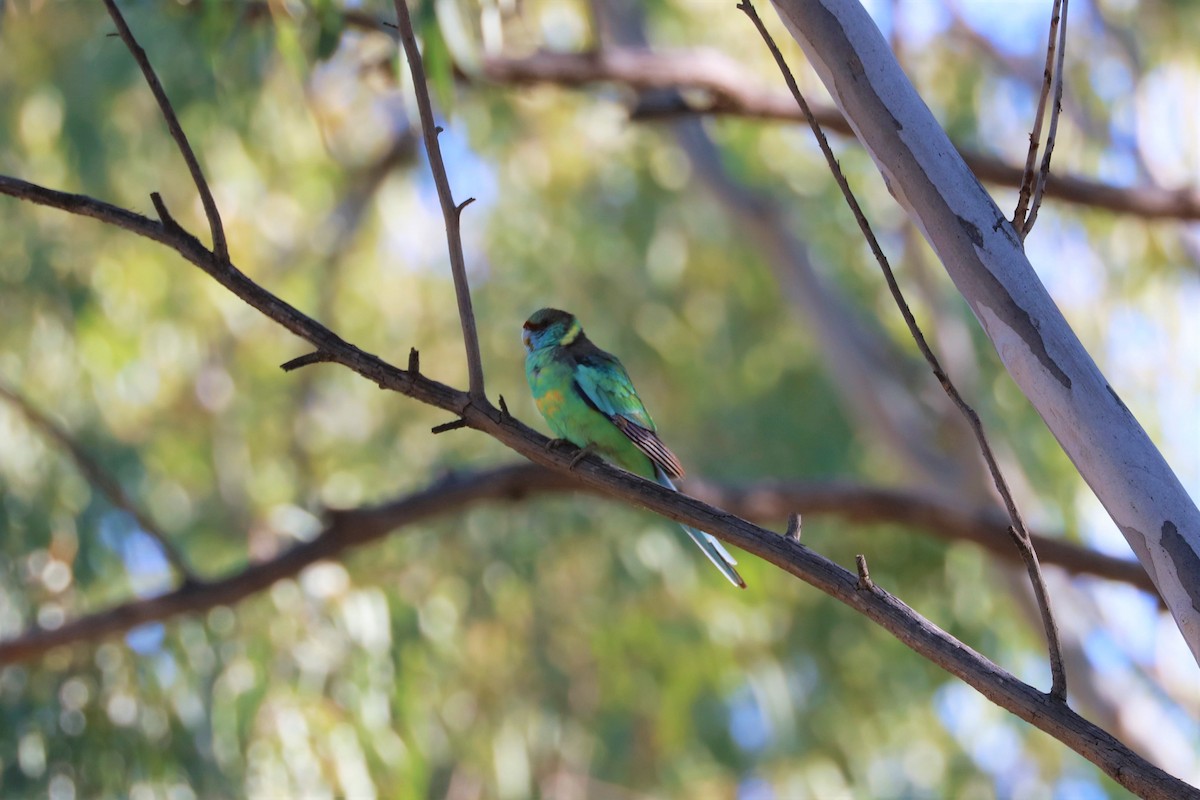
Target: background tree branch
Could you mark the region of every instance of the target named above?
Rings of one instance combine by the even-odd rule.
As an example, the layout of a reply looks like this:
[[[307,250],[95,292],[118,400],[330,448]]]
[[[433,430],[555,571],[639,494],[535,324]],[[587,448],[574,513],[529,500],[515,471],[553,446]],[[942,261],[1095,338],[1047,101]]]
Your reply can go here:
[[[0,396],[14,407],[26,418],[30,425],[62,451],[91,485],[103,495],[111,505],[129,514],[141,530],[155,540],[163,555],[186,584],[198,583],[199,579],[192,570],[183,554],[161,527],[137,504],[116,479],[110,476],[84,449],[70,434],[40,410],[24,396],[0,383]]]
[[[326,511],[327,523],[317,536],[267,560],[248,565],[220,579],[201,581],[152,597],[129,601],[113,608],[79,618],[54,629],[31,630],[0,644],[0,665],[31,660],[56,647],[95,641],[125,632],[137,626],[185,613],[203,613],[216,606],[235,604],[321,560],[338,560],[349,550],[376,541],[393,532],[434,517],[455,515],[478,504],[524,502],[539,496],[571,492],[601,493],[595,487],[581,485],[573,476],[532,464],[518,464],[470,473],[452,473],[423,490],[373,507]],[[899,524],[944,540],[970,542],[1009,562],[1020,560],[1002,532],[1007,520],[999,508],[973,512],[917,492],[844,483],[773,482],[735,487],[692,478],[684,486],[695,498],[739,516],[764,523],[780,521],[799,511],[808,519],[830,516],[858,524]],[[1136,562],[1117,559],[1055,538],[1034,534],[1043,560],[1076,575],[1087,575],[1125,582],[1151,593],[1154,588]]]
[[[741,116],[756,119],[803,122],[803,116],[788,94],[759,87],[759,80],[749,75],[743,66],[722,53],[707,50],[659,51],[617,47],[587,54],[539,53],[522,57],[487,56],[483,62],[483,76],[500,85],[548,83],[565,86],[582,86],[610,82],[637,90],[660,89],[698,89],[710,94],[707,100],[688,99],[687,95],[657,96],[653,102],[637,103],[632,114],[637,120],[666,119],[700,114]],[[1118,186],[1066,172],[1048,175],[1044,195],[1062,201],[1153,219],[1200,220],[1200,193],[1192,189],[1172,190],[1149,186]],[[1023,170],[996,157],[961,147],[957,150],[979,180],[1014,188],[1021,186]],[[814,104],[813,113],[823,127],[843,135],[854,135],[850,125],[838,109]]]

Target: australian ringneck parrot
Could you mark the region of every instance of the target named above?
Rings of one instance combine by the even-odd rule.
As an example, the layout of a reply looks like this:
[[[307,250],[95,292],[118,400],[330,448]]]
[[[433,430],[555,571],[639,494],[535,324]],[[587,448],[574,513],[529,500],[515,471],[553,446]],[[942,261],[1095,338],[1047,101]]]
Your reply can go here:
[[[622,468],[675,490],[672,480],[685,474],[680,462],[657,435],[655,425],[619,359],[595,346],[585,335],[578,320],[570,313],[548,307],[535,312],[524,324],[523,340],[526,350],[526,374],[536,405],[556,437],[597,453]],[[734,568],[736,561],[715,537],[685,525],[683,529],[733,585],[744,588],[746,584]]]

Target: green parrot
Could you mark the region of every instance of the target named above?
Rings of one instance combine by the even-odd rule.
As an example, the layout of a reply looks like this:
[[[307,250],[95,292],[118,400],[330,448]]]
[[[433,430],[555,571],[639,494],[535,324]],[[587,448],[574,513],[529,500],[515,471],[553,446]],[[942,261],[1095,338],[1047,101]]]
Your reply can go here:
[[[556,437],[568,441],[587,452],[596,452],[618,466],[676,491],[671,479],[683,476],[684,471],[678,459],[658,437],[655,425],[619,359],[595,346],[586,336],[574,315],[551,307],[537,310],[524,324],[523,340],[526,351],[526,375],[537,407]],[[730,582],[743,589],[746,585],[734,568],[736,561],[715,537],[685,525],[683,529]]]

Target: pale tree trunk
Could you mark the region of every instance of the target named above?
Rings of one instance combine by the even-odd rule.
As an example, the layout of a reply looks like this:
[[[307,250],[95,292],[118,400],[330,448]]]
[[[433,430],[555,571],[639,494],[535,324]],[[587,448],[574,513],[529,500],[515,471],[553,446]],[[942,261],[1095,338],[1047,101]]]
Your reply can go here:
[[[1007,218],[970,171],[897,62],[873,20],[856,0],[771,0],[774,6],[882,173],[892,193],[919,226],[991,340],[1005,366],[1124,535],[1170,609],[1196,659],[1200,662],[1200,512],[1151,440],[1103,376],[1039,280]]]

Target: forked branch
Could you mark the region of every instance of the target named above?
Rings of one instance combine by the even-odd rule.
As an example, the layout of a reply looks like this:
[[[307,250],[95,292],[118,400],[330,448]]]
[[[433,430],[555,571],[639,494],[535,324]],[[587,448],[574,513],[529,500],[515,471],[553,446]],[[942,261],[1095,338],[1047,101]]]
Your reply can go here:
[[[1065,50],[1066,14],[1066,0],[1055,0],[1049,29],[1043,80],[1033,126],[1029,139],[1029,146],[1017,203],[1012,222],[1013,228],[1021,239],[1025,237],[1035,221],[1049,172],[1050,157],[1053,150],[1061,103],[1063,54]],[[1052,87],[1054,94],[1045,154],[1042,160],[1040,174],[1036,169],[1041,140],[1041,135]]]
[[[1066,45],[1068,0],[1061,0],[1061,19],[1058,26],[1057,52],[1053,74],[1054,78],[1053,101],[1050,113],[1050,119],[1044,151],[1028,213],[1018,233],[1023,240],[1031,230],[1037,218],[1049,178],[1051,158],[1055,145],[1059,120],[1061,115],[1063,87],[1065,78],[1064,69],[1064,60]],[[1048,58],[1056,50],[1051,48],[1048,52]],[[1052,23],[1051,30],[1053,36],[1054,27]]]
[[[215,200],[195,154],[180,124],[173,108],[144,50],[136,40],[114,0],[102,0],[117,28],[118,34],[135,59],[160,109],[172,137],[175,141],[186,163],[198,192],[209,223],[213,244],[213,251],[220,260],[229,261],[228,247],[222,221]]]

